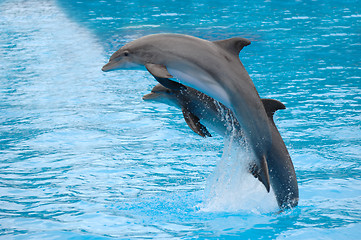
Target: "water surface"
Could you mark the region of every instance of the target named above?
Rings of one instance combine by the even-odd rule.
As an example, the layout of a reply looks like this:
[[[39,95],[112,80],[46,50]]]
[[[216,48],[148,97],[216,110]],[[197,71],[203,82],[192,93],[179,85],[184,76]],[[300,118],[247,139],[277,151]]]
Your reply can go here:
[[[0,2],[0,232],[1,239],[42,239],[192,238],[291,239],[357,239],[361,232],[361,62],[361,13],[355,1],[229,1],[171,1],[94,1],[10,0]],[[201,139],[187,127],[179,110],[167,105],[143,102],[141,97],[150,91],[156,83],[147,72],[135,71],[101,72],[101,68],[112,53],[125,43],[147,34],[163,32],[184,33],[211,40],[240,36],[249,38],[253,43],[242,50],[240,57],[262,97],[279,99],[288,109],[276,113],[276,123],[293,159],[300,187],[300,200],[298,208],[275,215],[271,197],[251,179],[229,169],[242,168],[225,155],[223,139],[215,134],[213,138]],[[255,190],[255,201],[236,201],[249,192],[234,191],[239,184]],[[223,172],[230,173],[226,178],[220,177]],[[237,177],[246,177],[240,184]]]

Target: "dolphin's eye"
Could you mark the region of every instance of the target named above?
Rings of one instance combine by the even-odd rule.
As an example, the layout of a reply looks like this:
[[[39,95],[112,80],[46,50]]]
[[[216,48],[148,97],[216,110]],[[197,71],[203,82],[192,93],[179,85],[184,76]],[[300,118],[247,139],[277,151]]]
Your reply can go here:
[[[129,56],[129,52],[127,51],[126,50],[123,54],[125,55],[123,56]]]

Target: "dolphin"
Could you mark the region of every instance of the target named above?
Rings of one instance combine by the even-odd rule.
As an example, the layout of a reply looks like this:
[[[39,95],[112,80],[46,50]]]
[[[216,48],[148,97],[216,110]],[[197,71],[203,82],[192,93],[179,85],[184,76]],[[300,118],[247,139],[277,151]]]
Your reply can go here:
[[[242,137],[242,128],[236,119],[232,111],[221,103],[210,97],[192,88],[181,85],[177,88],[172,85],[172,89],[167,88],[160,84],[157,84],[150,93],[143,96],[143,100],[148,101],[156,101],[175,106],[181,109],[185,120],[189,127],[196,133],[203,137],[211,137],[207,127],[213,130],[217,133],[223,136],[233,136],[236,140],[240,141]],[[261,99],[269,119],[271,125],[272,141],[272,147],[267,159],[267,163],[269,168],[270,182],[275,194],[278,205],[282,209],[293,207],[298,204],[299,194],[297,180],[293,164],[283,140],[274,122],[273,117],[274,113],[280,109],[286,109],[285,105],[278,101],[273,99]],[[252,165],[250,169],[251,174],[256,175],[252,171]]]
[[[180,108],[182,110],[183,116],[187,124],[194,132],[203,137],[212,137],[207,128],[211,129],[222,136],[231,136],[238,139],[242,138],[241,133],[241,128],[232,111],[219,102],[208,96],[207,95],[192,88],[184,86],[178,89],[170,89],[158,83],[151,91],[152,92],[143,96],[143,100],[160,102]]]
[[[107,71],[119,69],[146,69],[155,77],[159,79],[167,79],[171,78],[204,93],[222,103],[233,111],[236,118],[244,131],[244,135],[255,154],[255,171],[259,179],[264,185],[267,191],[270,192],[270,181],[267,160],[272,144],[272,133],[270,129],[271,125],[258,93],[251,79],[240,60],[239,55],[240,50],[251,43],[248,39],[238,37],[213,42],[191,36],[179,34],[154,34],[145,36],[124,45],[111,56],[108,63],[103,66],[102,70]]]

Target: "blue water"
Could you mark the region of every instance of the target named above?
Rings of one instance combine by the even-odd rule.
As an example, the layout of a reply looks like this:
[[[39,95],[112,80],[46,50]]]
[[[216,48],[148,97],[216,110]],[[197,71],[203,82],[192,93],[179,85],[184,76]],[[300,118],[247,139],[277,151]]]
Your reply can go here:
[[[157,239],[200,238],[273,239],[360,239],[361,229],[361,14],[360,1],[226,1],[109,1],[1,0],[0,5],[0,239],[82,239],[153,238]],[[273,195],[265,193],[255,180],[237,172],[239,165],[227,153],[227,145],[220,136],[204,139],[193,133],[185,123],[180,110],[170,106],[142,101],[141,97],[150,91],[156,83],[149,73],[140,71],[120,71],[104,73],[100,70],[112,53],[125,43],[145,35],[160,32],[184,33],[211,40],[240,36],[249,38],[253,43],[242,51],[240,56],[262,97],[279,99],[288,109],[276,112],[275,121],[292,157],[299,183],[300,199],[299,206],[277,215]]]

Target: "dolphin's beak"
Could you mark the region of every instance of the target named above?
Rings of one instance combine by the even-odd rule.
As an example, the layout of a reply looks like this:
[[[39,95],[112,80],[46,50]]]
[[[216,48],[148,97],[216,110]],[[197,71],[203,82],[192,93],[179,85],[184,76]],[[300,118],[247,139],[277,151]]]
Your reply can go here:
[[[152,100],[157,98],[161,95],[159,93],[151,92],[151,93],[144,95],[142,99],[145,100]]]
[[[112,64],[113,63],[109,62],[102,67],[102,71],[106,72],[111,70],[111,66]]]

